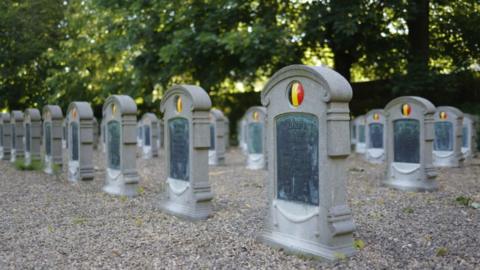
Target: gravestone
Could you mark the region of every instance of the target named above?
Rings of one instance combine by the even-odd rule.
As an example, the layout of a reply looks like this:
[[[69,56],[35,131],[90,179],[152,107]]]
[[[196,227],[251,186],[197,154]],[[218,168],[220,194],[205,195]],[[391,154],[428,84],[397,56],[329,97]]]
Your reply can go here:
[[[360,115],[362,116],[359,116],[354,119],[354,123],[356,132],[356,137],[355,152],[360,154],[364,154],[366,151],[366,128],[365,124],[366,124],[364,115]]]
[[[24,159],[25,155],[24,132],[25,134],[24,127],[24,113],[20,111],[15,110],[11,112],[11,117],[10,121],[11,127],[11,146],[12,144],[11,153],[11,157],[10,162],[14,162],[18,159]]]
[[[152,113],[145,113],[142,117],[140,122],[143,131],[142,134],[143,135],[142,142],[142,157],[145,159],[150,159],[153,157],[158,157],[158,141],[159,143],[158,136],[158,118]]]
[[[434,118],[435,119],[434,128],[433,160],[433,166],[444,167],[459,167],[463,165],[464,158],[461,150],[462,144],[463,114],[461,111],[456,108],[448,106],[441,106],[437,108]]]
[[[160,107],[165,125],[165,145],[167,178],[165,196],[160,202],[160,206],[164,211],[180,217],[191,219],[205,219],[212,214],[212,208],[211,201],[213,197],[209,182],[208,167],[208,154],[210,143],[210,123],[209,119],[211,104],[209,96],[201,87],[190,85],[175,85],[166,91]]]
[[[106,152],[106,182],[103,190],[109,194],[118,195],[134,196],[137,195],[137,188],[139,180],[139,176],[136,167],[137,122],[136,121],[137,107],[134,101],[131,97],[124,95],[111,95],[105,102],[103,108],[103,114],[105,118]]]
[[[223,114],[220,110],[215,109],[211,109],[210,114],[210,137],[209,160],[209,165],[213,165],[217,166],[220,165],[225,165],[225,118]]]
[[[351,144],[352,149],[355,149],[356,142],[357,127],[354,122],[354,118],[355,117],[351,116],[350,126],[350,130]]]
[[[383,109],[376,109],[370,111],[365,115],[366,127],[366,151],[365,156],[367,161],[378,164],[385,162],[385,150],[384,148],[386,139],[385,124],[385,118]]]
[[[274,74],[261,93],[262,104],[267,108],[266,135],[266,145],[268,157],[268,193],[269,200],[265,228],[258,239],[271,245],[281,247],[290,252],[299,253],[333,260],[354,254],[353,235],[355,228],[352,215],[347,203],[346,185],[348,177],[347,158],[350,153],[349,122],[350,118],[348,103],[353,95],[350,85],[340,74],[326,67],[316,66],[293,65],[284,68]]]
[[[95,116],[93,116],[93,148],[94,150],[98,149],[99,137],[99,127],[98,122]]]
[[[63,115],[62,111],[60,107],[56,105],[45,105],[42,110],[43,126],[44,134],[43,138],[44,150],[44,172],[48,174],[53,174],[55,167],[61,168],[63,163],[62,150],[63,126]]]
[[[144,138],[143,132],[143,128],[140,122],[138,122],[137,125],[137,145],[140,149],[143,145],[143,136]]]
[[[238,127],[238,134],[237,134],[240,148],[244,154],[247,154],[247,150],[246,131],[246,127],[247,121],[245,115],[244,115],[239,122]]]
[[[12,142],[11,135],[10,113],[1,113],[0,111],[0,124],[1,128],[0,133],[1,137],[0,138],[1,147],[0,158],[2,160],[10,160],[11,156],[11,140]]]
[[[228,118],[229,117],[225,117],[225,135],[224,140],[225,138],[225,148],[228,149],[230,148],[230,122]]]
[[[40,151],[41,143],[41,131],[42,121],[40,111],[37,109],[32,108],[25,110],[24,126],[25,134],[24,139],[25,137],[25,164],[30,165],[33,161],[37,161],[41,160],[41,149]]]
[[[476,133],[475,126],[474,118],[471,114],[467,114],[465,112],[463,120],[462,139],[462,145],[461,150],[465,161],[463,162],[469,163],[472,161],[474,150],[473,142],[475,141],[475,137],[474,134]]]
[[[247,168],[252,170],[265,169],[265,128],[266,108],[259,106],[255,106],[248,109],[245,115],[247,123],[246,125],[247,133]]]
[[[160,151],[160,148],[164,148],[164,125],[163,120],[159,119],[158,120],[158,142],[157,144]]]
[[[387,104],[385,108],[387,141],[386,145],[387,163],[387,171],[384,184],[395,189],[410,191],[432,191],[437,189],[436,176],[436,170],[432,164],[432,156],[434,120],[435,107],[431,102],[421,97],[409,96],[405,96],[394,99]]]
[[[93,110],[88,102],[71,102],[68,108],[66,117],[68,130],[67,132],[68,136],[67,140],[69,145],[68,152],[68,179],[73,182],[76,182],[80,180],[93,180],[94,176],[93,157],[93,126]]]

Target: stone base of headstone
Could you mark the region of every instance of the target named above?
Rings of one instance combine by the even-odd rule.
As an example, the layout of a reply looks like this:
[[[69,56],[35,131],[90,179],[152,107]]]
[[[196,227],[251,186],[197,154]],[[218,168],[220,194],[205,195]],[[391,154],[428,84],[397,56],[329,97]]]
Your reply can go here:
[[[355,152],[361,154],[365,154],[366,150],[366,146],[365,143],[357,143],[355,147]]]
[[[254,170],[260,170],[265,168],[265,159],[263,154],[249,154],[247,157],[247,169]]]
[[[212,206],[211,201],[213,198],[210,188],[203,189],[199,188],[192,189],[190,183],[185,181],[177,180],[168,178],[167,183],[167,197],[162,199],[159,206],[162,211],[185,219],[194,220],[203,220],[212,216]]]
[[[14,163],[16,160],[16,150],[14,149],[11,150],[10,162]]]
[[[209,151],[208,155],[209,159],[208,164],[214,166],[221,166],[225,165],[225,158],[223,157],[218,157],[216,153],[216,151]]]
[[[150,147],[145,147],[145,146],[141,148],[142,150],[142,158],[145,159],[152,159],[153,157],[152,152],[152,148]]]
[[[118,173],[114,172],[112,173],[107,171],[107,177],[105,186],[103,187],[103,191],[110,194],[115,195],[123,195],[131,197],[138,195],[138,189],[139,177],[136,172],[131,175],[126,173],[122,174],[119,171]]]
[[[271,231],[263,231],[259,237],[258,235],[258,240],[268,245],[275,247],[284,249],[287,253],[296,254],[304,256],[307,255],[316,258],[326,259],[332,261],[339,260],[343,258],[352,256],[356,254],[356,251],[352,244],[347,245],[342,247],[338,247],[334,248],[322,245],[317,242],[298,239],[282,233]]]
[[[399,163],[391,163],[391,175],[388,175],[386,180],[383,183],[385,186],[400,190],[407,191],[414,191],[419,192],[434,191],[438,189],[437,182],[433,180],[436,176],[436,172],[435,168],[425,168],[425,174],[427,175],[422,175],[419,164]]]
[[[68,164],[68,180],[72,182],[78,182],[79,180],[86,181],[93,180],[94,178],[94,173],[95,171],[93,167],[78,167],[80,166],[78,161],[70,161]]]
[[[473,156],[472,155],[470,148],[466,148],[462,147],[461,150],[461,151],[463,155],[464,159],[463,163],[466,164],[470,164],[472,161]]]
[[[366,160],[371,163],[376,164],[380,164],[384,163],[385,159],[385,151],[382,149],[367,149],[365,155]]]
[[[455,157],[455,153],[452,151],[433,151],[433,159],[432,164],[437,167],[461,167],[462,165],[463,158],[461,158]]]

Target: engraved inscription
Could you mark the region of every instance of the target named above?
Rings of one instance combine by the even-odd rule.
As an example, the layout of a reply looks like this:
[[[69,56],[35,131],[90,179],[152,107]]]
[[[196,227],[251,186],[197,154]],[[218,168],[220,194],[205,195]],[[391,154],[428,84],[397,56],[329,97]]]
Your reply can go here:
[[[150,146],[151,144],[150,130],[150,126],[148,125],[144,125],[143,129],[144,133],[144,145],[146,146]]]
[[[262,154],[263,150],[263,124],[261,123],[250,123],[248,126],[248,135],[247,137],[248,141],[247,146],[248,144],[248,152],[251,154]]]
[[[169,125],[170,152],[170,177],[179,180],[189,181],[189,123],[187,119],[183,118],[174,118],[169,120],[168,127]]]
[[[400,119],[394,121],[394,162],[419,163],[420,159],[420,125],[418,120],[412,119]]]
[[[79,127],[77,122],[73,122],[70,124],[71,128],[71,160],[76,161],[80,160],[79,159]]]
[[[436,122],[434,126],[435,128],[434,149],[434,150],[439,151],[453,151],[453,126],[451,122]]]
[[[369,148],[376,148],[383,149],[383,133],[384,129],[383,124],[377,123],[370,123],[369,126]]]
[[[312,115],[300,113],[292,113],[279,116],[276,120],[277,178],[277,197],[280,199],[299,202],[314,205],[318,205],[319,201],[319,154],[318,121],[316,117]]]
[[[11,125],[12,129],[12,149],[16,149],[16,132],[15,125],[17,124],[13,124]]]
[[[51,145],[52,141],[51,132],[51,124],[50,122],[46,122],[45,125],[45,148],[46,154],[47,156],[51,156]]]
[[[119,170],[121,161],[120,156],[120,132],[121,132],[120,128],[120,124],[117,120],[113,120],[107,123],[107,130],[108,134],[107,135],[108,157],[108,167],[111,169]]]
[[[25,126],[25,142],[26,152],[28,152],[28,154],[31,150],[31,127],[30,123],[26,123]]]
[[[466,126],[463,126],[462,131],[462,147],[466,148],[469,147],[469,139],[467,138],[471,137],[469,135],[469,131],[468,126],[464,125]]]
[[[215,133],[215,128],[214,124],[210,124],[210,146],[209,150],[213,151],[214,149],[215,151],[215,138],[216,140]]]
[[[361,143],[365,143],[365,125],[359,125],[359,142]]]

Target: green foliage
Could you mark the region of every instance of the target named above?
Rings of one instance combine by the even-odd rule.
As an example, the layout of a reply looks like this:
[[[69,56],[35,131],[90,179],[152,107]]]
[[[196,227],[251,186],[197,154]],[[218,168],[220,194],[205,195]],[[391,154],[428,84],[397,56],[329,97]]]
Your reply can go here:
[[[43,166],[42,167],[42,162],[38,160],[32,160],[28,165],[26,164],[24,159],[16,159],[14,163],[14,165],[17,170],[26,171],[38,171],[42,170]]]
[[[365,244],[363,240],[359,239],[355,239],[353,244],[354,248],[358,249],[359,250],[363,249],[365,246]]]
[[[469,206],[473,201],[473,199],[469,197],[464,196],[460,196],[456,198],[456,202],[464,206]]]
[[[449,250],[445,247],[441,247],[437,249],[436,252],[436,256],[440,256],[442,257],[447,255],[448,251]]]
[[[405,213],[410,214],[414,213],[414,209],[410,207],[406,207],[405,209],[404,207],[402,211]]]

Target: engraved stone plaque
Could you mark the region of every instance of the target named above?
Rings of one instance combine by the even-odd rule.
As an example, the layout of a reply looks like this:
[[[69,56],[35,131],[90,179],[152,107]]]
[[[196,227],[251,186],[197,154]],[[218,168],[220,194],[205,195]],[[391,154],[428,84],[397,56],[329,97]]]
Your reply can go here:
[[[365,143],[365,125],[360,125],[358,126],[359,130],[359,142],[361,143]]]
[[[71,129],[71,137],[72,135],[71,142],[72,160],[74,161],[78,161],[79,159],[79,127],[77,122],[72,122],[70,123]]]
[[[434,146],[434,150],[437,151],[453,151],[453,126],[451,122],[436,122],[434,126],[435,133]]]
[[[12,141],[12,150],[16,149],[16,133],[15,124],[13,124],[11,125],[12,129],[11,133]]]
[[[213,151],[214,149],[215,151],[215,129],[214,124],[210,124],[210,129],[209,127],[210,133],[210,146],[209,150]]]
[[[150,146],[151,144],[151,143],[150,126],[148,125],[144,125],[143,128],[143,133],[144,137],[143,141],[145,146]]]
[[[467,126],[463,126],[462,131],[462,147],[467,148],[465,147],[469,147],[468,143],[468,139],[470,135],[469,132],[469,130]]]
[[[276,120],[276,129],[277,139],[276,143],[277,175],[277,196],[280,199],[314,205],[318,205],[319,201],[319,160],[318,123],[317,118],[313,115],[298,113],[281,114]]]
[[[51,150],[52,137],[51,136],[51,124],[50,122],[46,122],[45,125],[45,131],[44,129],[45,135],[45,148],[46,154],[47,156],[51,156],[52,151]]]
[[[248,143],[248,150],[250,154],[262,154],[263,152],[263,124],[261,123],[250,123],[248,126],[248,133],[247,137]]]
[[[25,142],[26,152],[30,153],[31,151],[31,127],[30,123],[26,123],[25,126]]]
[[[170,177],[176,179],[180,180],[189,181],[189,124],[187,119],[183,118],[171,118],[168,123],[169,127],[170,141]]]
[[[370,123],[369,126],[369,134],[370,138],[369,143],[369,148],[378,148],[382,149],[383,147],[383,136],[384,128],[383,124],[379,123]]]
[[[107,123],[107,130],[108,134],[107,134],[108,156],[108,167],[112,169],[119,170],[120,168],[120,124],[117,120],[113,120]]]
[[[393,124],[394,126],[394,162],[416,163],[420,163],[420,125],[418,120],[412,119],[402,119],[398,120],[395,120]]]
[[[0,125],[0,146],[4,147],[2,146],[4,145],[3,138],[4,134],[3,131],[3,125]],[[1,114],[0,116],[1,118]]]

